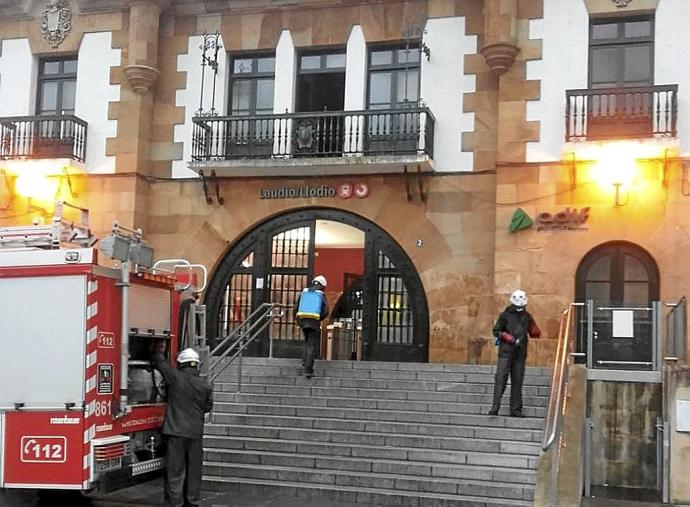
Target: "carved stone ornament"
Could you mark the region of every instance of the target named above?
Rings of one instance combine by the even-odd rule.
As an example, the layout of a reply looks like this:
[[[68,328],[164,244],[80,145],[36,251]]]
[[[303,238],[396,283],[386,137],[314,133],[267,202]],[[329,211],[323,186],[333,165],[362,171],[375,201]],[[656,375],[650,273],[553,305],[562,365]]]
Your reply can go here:
[[[613,4],[614,2],[618,8],[624,8],[628,6],[632,1],[633,0],[612,0]]]
[[[130,65],[124,68],[125,75],[132,88],[136,93],[143,94],[147,93],[160,74],[158,70],[152,67],[143,65]]]
[[[72,12],[68,0],[49,0],[43,12],[41,19],[41,30],[44,38],[52,48],[57,48],[64,40],[72,29]]]
[[[507,43],[498,43],[485,46],[480,50],[485,59],[488,66],[495,75],[499,76],[503,74],[512,66],[519,51],[519,48],[513,44]]]

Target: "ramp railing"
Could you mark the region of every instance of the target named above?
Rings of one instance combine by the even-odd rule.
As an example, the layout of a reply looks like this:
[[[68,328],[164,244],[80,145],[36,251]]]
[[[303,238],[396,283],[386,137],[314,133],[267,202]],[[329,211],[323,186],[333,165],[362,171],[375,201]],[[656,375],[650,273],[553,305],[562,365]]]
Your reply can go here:
[[[572,348],[571,336],[573,335],[576,322],[574,315],[577,308],[585,305],[582,303],[571,303],[561,316],[557,343],[557,347],[549,393],[549,400],[542,444],[543,453],[551,450],[550,484],[550,498],[549,505],[556,507],[558,503],[558,476],[562,445],[563,416],[566,408],[566,401],[568,377],[569,358],[578,354],[571,352]],[[559,442],[557,446],[553,448],[555,442]]]

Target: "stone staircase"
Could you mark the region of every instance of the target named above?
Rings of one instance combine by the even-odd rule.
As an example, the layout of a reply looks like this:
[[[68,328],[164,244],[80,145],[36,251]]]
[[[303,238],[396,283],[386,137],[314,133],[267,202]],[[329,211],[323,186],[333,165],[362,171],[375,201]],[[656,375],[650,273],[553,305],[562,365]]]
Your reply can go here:
[[[341,361],[317,362],[314,379],[303,378],[299,360],[285,359],[245,358],[243,367],[244,379],[241,393],[237,393],[236,365],[229,366],[215,385],[215,406],[204,440],[204,485],[206,489],[322,498],[359,504],[409,506],[526,506],[532,504],[550,378],[548,369],[528,368],[523,389],[526,419],[486,415],[491,405],[494,366]],[[507,414],[509,388],[500,413]]]

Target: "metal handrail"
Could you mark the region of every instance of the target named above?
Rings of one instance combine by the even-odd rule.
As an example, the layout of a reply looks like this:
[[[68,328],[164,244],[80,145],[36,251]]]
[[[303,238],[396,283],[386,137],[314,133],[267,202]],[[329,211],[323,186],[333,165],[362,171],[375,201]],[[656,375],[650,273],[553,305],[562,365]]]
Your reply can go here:
[[[573,308],[579,306],[584,306],[584,303],[571,303],[567,309],[561,315],[558,338],[558,346],[556,354],[550,387],[547,415],[542,443],[542,450],[545,451],[549,450],[558,436],[560,417],[563,404],[567,379],[568,354]]]
[[[562,313],[559,326],[558,343],[550,387],[549,400],[542,444],[542,452],[550,450],[562,431],[562,414],[565,403],[565,397],[568,378],[568,367],[570,332],[572,325],[573,308],[577,306],[584,306],[584,303],[572,303]],[[551,451],[551,483],[550,487],[551,505],[555,507],[558,503],[557,485],[558,479],[558,465],[560,458],[560,446]]]
[[[284,309],[289,305],[274,303],[263,303],[250,314],[247,319],[228,335],[211,351],[210,355],[215,356],[208,369],[208,380],[213,383],[218,377],[236,358],[240,358],[238,370],[238,392],[241,392],[242,366],[242,354],[271,323],[275,319],[285,315]],[[272,339],[269,337],[271,351],[268,356],[272,356]],[[234,342],[226,348],[230,341]],[[226,358],[229,359],[223,363]]]

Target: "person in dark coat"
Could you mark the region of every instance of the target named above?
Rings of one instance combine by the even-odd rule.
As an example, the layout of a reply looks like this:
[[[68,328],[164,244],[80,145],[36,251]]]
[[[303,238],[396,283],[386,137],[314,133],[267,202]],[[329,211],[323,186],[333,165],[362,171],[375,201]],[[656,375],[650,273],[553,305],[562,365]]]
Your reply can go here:
[[[166,460],[165,500],[167,507],[191,507],[200,505],[201,495],[202,463],[203,459],[202,442],[205,414],[211,411],[213,404],[213,391],[207,380],[200,376],[199,369],[200,362],[198,353],[190,348],[181,351],[177,358],[178,369],[173,369],[164,356],[166,343],[162,340],[156,344],[152,360],[153,366],[160,371],[165,382],[167,394],[167,408],[162,432],[167,443]]]
[[[302,331],[305,341],[303,355],[303,361],[305,376],[310,379],[313,375],[313,368],[315,357],[320,354],[320,325],[321,321],[327,318],[329,311],[327,302],[323,291],[327,284],[326,278],[322,275],[318,275],[312,281],[308,287],[303,290],[295,305],[294,315]]]
[[[511,383],[510,415],[514,417],[523,417],[522,389],[527,353],[527,343],[529,337],[539,337],[541,332],[532,316],[526,309],[528,300],[526,292],[517,289],[510,296],[510,304],[499,316],[494,326],[493,331],[498,347],[498,360],[494,386],[493,403],[488,415],[497,415],[500,407],[501,399],[506,387],[509,375]]]

